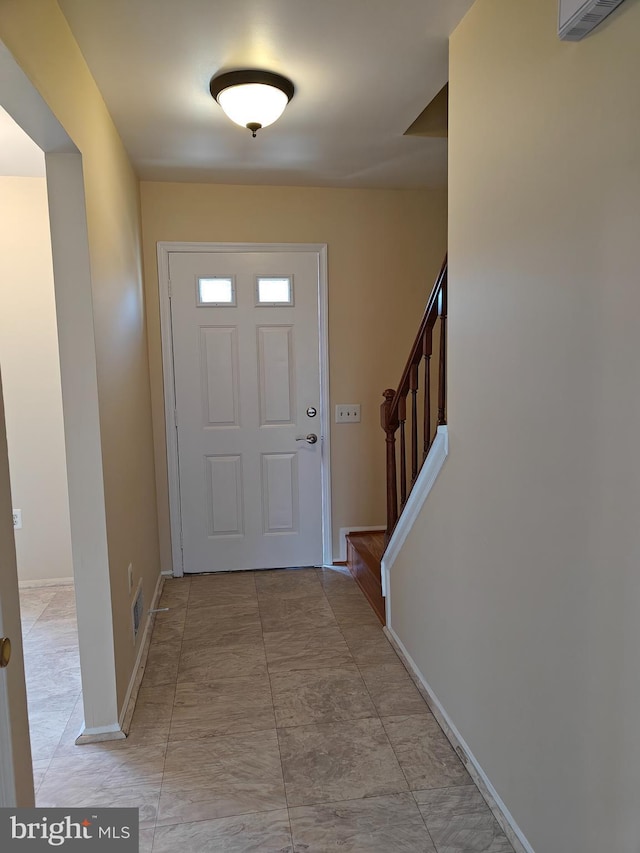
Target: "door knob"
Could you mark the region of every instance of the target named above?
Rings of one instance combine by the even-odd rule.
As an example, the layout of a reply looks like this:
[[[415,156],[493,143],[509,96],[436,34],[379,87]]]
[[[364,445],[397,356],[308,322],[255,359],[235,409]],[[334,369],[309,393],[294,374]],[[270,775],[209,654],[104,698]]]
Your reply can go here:
[[[296,441],[305,441],[309,444],[313,445],[318,442],[318,438],[316,434],[311,433],[304,437],[296,438]]]
[[[0,640],[0,668],[4,668],[8,666],[11,656],[11,643],[8,637],[2,637]]]

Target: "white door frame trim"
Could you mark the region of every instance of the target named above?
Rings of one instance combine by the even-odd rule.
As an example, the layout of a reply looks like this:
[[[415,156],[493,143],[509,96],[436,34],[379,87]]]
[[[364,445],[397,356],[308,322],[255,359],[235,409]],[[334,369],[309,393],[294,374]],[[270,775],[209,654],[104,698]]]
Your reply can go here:
[[[331,508],[329,370],[327,244],[277,243],[225,243],[169,242],[162,241],[157,244],[158,275],[160,310],[168,481],[173,577],[183,576],[179,474],[174,366],[171,323],[169,260],[171,253],[192,253],[199,252],[226,253],[305,252],[318,254],[318,306],[319,326],[321,469],[323,565],[332,565],[332,531]]]

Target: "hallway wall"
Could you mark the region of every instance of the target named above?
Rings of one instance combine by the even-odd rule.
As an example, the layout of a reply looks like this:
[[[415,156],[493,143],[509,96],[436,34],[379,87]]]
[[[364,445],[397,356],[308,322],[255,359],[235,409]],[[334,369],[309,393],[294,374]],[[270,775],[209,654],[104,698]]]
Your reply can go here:
[[[290,187],[255,187],[141,182],[145,274],[154,419],[155,451],[163,568],[170,569],[168,497],[156,249],[157,241],[270,242],[328,243],[330,395],[333,535],[335,559],[339,552],[339,527],[385,524],[384,435],[380,427],[379,410],[385,388],[397,385],[429,294],[446,250],[446,190],[372,190]],[[361,403],[361,424],[333,424],[336,403]]]
[[[391,574],[391,623],[537,853],[638,853],[640,834],[640,656],[640,524],[638,321],[640,314],[640,111],[638,107],[640,2],[627,2],[582,43],[562,43],[557,36],[557,0],[477,0],[450,40],[450,151],[449,458]]]
[[[12,497],[14,506],[22,510],[23,528],[15,531],[18,575],[21,582],[73,577],[69,507],[52,260],[45,177],[0,177],[0,360],[7,426]]]
[[[108,552],[118,706],[123,703],[138,650],[132,639],[130,597],[127,578],[128,563],[134,565],[134,590],[142,578],[145,603],[151,602],[159,571],[158,541],[148,363],[141,265],[139,189],[137,178],[98,88],[55,0],[4,0],[0,5],[0,37],[82,154],[91,275]],[[96,556],[86,553],[82,561],[89,562]]]

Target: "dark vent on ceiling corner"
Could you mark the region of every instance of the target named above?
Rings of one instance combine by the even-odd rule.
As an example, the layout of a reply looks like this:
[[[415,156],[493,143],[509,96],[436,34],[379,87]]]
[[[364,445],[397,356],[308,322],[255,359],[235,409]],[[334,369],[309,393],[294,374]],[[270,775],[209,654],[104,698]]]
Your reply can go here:
[[[559,20],[559,34],[561,39],[569,41],[579,41],[592,31],[617,7],[625,0],[588,0],[575,14],[566,20]]]

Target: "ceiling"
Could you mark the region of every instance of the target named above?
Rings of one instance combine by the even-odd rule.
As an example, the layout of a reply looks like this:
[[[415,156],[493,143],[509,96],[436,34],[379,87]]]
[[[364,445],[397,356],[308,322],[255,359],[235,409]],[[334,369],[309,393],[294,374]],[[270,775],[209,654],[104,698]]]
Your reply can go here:
[[[139,176],[143,179],[226,183],[400,188],[441,186],[446,183],[446,139],[403,135],[448,80],[448,37],[474,0],[134,0],[58,0],[108,106]],[[253,139],[250,133],[231,123],[209,95],[209,79],[220,71],[244,67],[262,68],[283,74],[293,80],[297,92],[280,120]]]
[[[6,111],[0,107],[0,176],[44,177],[45,173],[45,164],[44,153],[20,127]]]

